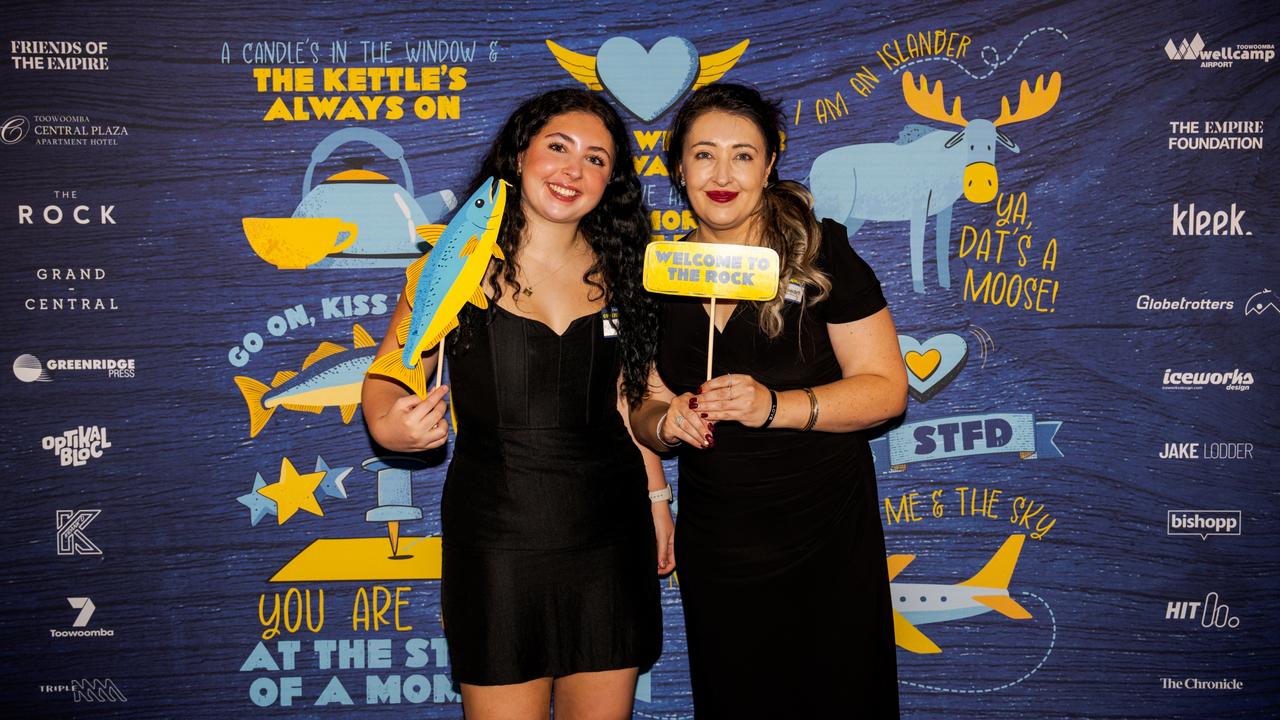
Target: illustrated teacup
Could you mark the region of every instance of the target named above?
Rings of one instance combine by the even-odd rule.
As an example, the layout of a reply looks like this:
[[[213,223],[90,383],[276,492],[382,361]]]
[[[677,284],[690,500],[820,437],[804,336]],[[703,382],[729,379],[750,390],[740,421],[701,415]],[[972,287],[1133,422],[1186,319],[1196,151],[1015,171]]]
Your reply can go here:
[[[243,218],[242,223],[245,234],[253,250],[259,257],[280,269],[302,269],[317,262],[330,254],[343,251],[356,241],[358,229],[354,223],[346,222],[339,218]],[[345,232],[348,236],[339,243],[338,238]]]

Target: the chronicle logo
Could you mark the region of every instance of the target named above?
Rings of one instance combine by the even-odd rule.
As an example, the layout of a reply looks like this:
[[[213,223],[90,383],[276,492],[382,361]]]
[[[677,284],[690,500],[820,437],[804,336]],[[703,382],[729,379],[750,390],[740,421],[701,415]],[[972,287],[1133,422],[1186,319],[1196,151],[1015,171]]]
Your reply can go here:
[[[1254,376],[1249,372],[1241,372],[1238,368],[1228,372],[1182,372],[1166,369],[1163,376],[1163,390],[1200,390],[1207,386],[1222,386],[1225,390],[1234,391],[1248,391],[1254,383]]]
[[[1209,536],[1241,536],[1242,512],[1238,510],[1168,510],[1167,515],[1167,536],[1197,536],[1206,541]]]
[[[1217,592],[1209,592],[1205,597],[1204,601],[1172,601],[1167,603],[1165,619],[1177,621],[1194,621],[1198,620],[1201,627],[1214,629],[1237,628],[1240,624],[1240,618],[1232,614],[1229,606],[1221,602]]]
[[[89,597],[68,597],[66,599],[71,607],[79,611],[72,624],[72,630],[50,629],[50,636],[54,638],[95,637],[114,637],[114,630],[105,628],[86,629],[97,608]]]
[[[85,529],[101,514],[101,509],[83,509],[79,510],[57,510],[55,514],[56,522],[56,553],[61,556],[85,555],[100,556],[104,553],[85,533]]]
[[[1280,298],[1272,291],[1268,289],[1264,289],[1249,298],[1245,304],[1245,316],[1258,315],[1280,315]]]
[[[1136,308],[1140,310],[1153,311],[1209,311],[1230,310],[1234,309],[1234,300],[1218,300],[1203,298],[1194,300],[1183,297],[1177,299],[1159,298],[1144,294],[1137,297]]]
[[[1162,689],[1171,690],[1244,690],[1244,682],[1234,678],[1207,679],[1195,678],[1178,678],[1160,677]]]
[[[61,466],[83,466],[91,459],[102,458],[104,450],[112,447],[106,428],[101,426],[82,426],[53,435],[43,437],[41,443],[42,449],[50,451],[58,458]]]
[[[1169,59],[1177,61],[1200,61],[1200,67],[1230,68],[1237,61],[1257,61],[1270,62],[1275,56],[1275,45],[1268,43],[1256,44],[1238,44],[1234,46],[1223,46],[1217,49],[1206,49],[1206,44],[1198,32],[1190,41],[1184,38],[1176,45],[1171,37],[1163,47]]]
[[[1242,223],[1247,211],[1237,209],[1237,204],[1233,202],[1228,210],[1198,210],[1193,202],[1184,207],[1177,203],[1173,204],[1172,217],[1172,236],[1251,236],[1253,233],[1244,229]]]
[[[22,141],[25,137],[30,129],[31,125],[29,119],[24,116],[19,115],[8,118],[0,127],[0,143],[7,145],[12,145]]]
[[[13,364],[13,373],[21,382],[48,382],[53,379],[50,371],[105,371],[108,378],[134,378],[136,373],[136,364],[134,358],[82,359],[55,359],[42,363],[36,355],[24,354],[16,358]]]
[[[44,694],[60,694],[71,693],[74,702],[127,702],[126,697],[113,680],[102,678],[72,680],[69,684],[51,685],[39,685],[39,691]]]

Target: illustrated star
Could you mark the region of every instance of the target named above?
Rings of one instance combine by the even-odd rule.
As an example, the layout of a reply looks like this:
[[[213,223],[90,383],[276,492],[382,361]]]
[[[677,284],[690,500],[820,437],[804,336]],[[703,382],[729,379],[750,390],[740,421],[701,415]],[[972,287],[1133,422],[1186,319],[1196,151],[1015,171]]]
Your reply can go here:
[[[237,497],[237,501],[250,509],[251,513],[251,524],[255,527],[266,514],[277,515],[277,504],[257,492],[268,484],[259,472],[257,474],[251,492]]]
[[[280,480],[257,491],[260,494],[275,501],[277,505],[278,524],[285,524],[298,510],[304,510],[315,515],[323,517],[324,513],[314,495],[316,489],[326,474],[322,472],[299,474],[291,462],[285,457],[281,461]]]
[[[317,456],[315,468],[315,472],[324,472],[324,477],[315,494],[318,501],[323,493],[325,497],[347,499],[348,495],[343,484],[348,475],[352,472],[353,467],[342,467],[330,468],[321,457]]]

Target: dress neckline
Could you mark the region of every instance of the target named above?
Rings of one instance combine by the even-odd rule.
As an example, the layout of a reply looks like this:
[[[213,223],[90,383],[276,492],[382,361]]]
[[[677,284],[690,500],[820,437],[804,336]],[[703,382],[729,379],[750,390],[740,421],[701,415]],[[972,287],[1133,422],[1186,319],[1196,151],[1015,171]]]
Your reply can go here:
[[[533,324],[541,327],[557,337],[562,338],[569,334],[570,331],[582,321],[593,317],[601,312],[603,308],[592,311],[584,315],[579,316],[571,320],[569,324],[562,333],[558,333],[548,324],[535,318],[518,314],[511,311],[491,299],[492,305],[499,310],[507,315]]]

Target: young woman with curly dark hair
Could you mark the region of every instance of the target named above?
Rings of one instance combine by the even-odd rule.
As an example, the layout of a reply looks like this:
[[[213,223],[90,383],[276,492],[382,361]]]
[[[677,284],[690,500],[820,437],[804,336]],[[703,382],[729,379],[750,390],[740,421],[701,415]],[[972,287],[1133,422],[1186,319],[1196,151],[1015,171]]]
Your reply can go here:
[[[508,119],[479,168],[473,188],[492,176],[510,183],[498,244],[505,260],[494,259],[482,287],[490,299],[488,310],[465,306],[457,339],[447,346],[458,429],[443,496],[443,618],[454,680],[460,683],[467,717],[547,717],[554,692],[557,718],[629,718],[637,673],[657,661],[662,633],[657,576],[674,568],[669,493],[656,455],[635,445],[625,424],[629,405],[643,398],[656,341],[656,305],[641,289],[643,248],[649,231],[625,127],[615,110],[596,94],[581,90],[556,90],[526,101]],[[362,393],[365,416],[374,440],[392,451],[409,452],[438,447],[446,441],[445,386],[421,399],[396,382],[370,375]],[[387,334],[378,353],[399,352],[394,333]],[[390,323],[393,329],[409,310],[403,297]],[[645,494],[660,489],[656,502]],[[421,362],[431,364],[435,348]]]

